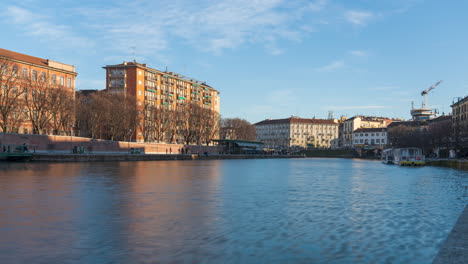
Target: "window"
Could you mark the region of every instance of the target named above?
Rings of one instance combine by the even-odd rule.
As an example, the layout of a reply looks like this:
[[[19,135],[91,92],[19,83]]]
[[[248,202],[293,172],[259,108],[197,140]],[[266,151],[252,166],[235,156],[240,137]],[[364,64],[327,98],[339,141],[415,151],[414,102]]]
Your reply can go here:
[[[56,76],[54,73],[52,76],[52,84],[56,84],[57,80]]]
[[[367,132],[365,135],[366,136],[368,136]]]
[[[141,86],[142,82],[141,79],[140,81],[139,79],[138,84],[140,84]]]
[[[142,91],[138,91],[138,95],[142,95]]]
[[[2,75],[6,75],[8,72],[8,65],[5,63],[1,65],[1,71]]]
[[[27,68],[23,68],[23,78],[28,78],[28,69]]]
[[[374,136],[374,133],[372,133],[371,136]]]
[[[44,82],[46,81],[46,74],[47,73],[43,72],[41,74],[41,81]]]
[[[140,69],[138,72],[139,75],[142,75],[142,71]]]
[[[37,81],[37,71],[36,70],[32,70],[32,79],[33,81]]]
[[[60,76],[60,85],[63,86],[64,86],[64,77],[62,76]]]
[[[14,77],[16,77],[18,73],[18,66],[14,65],[12,69],[12,73]]]
[[[71,84],[71,79],[69,76],[67,79],[67,86],[69,89],[72,85]]]

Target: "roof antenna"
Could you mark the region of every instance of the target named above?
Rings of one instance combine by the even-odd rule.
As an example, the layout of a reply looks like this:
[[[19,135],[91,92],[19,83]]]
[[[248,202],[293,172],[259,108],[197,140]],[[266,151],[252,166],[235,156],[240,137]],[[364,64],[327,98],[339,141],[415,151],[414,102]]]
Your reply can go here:
[[[133,62],[136,63],[136,57],[135,56],[136,52],[136,48],[137,47],[133,46],[131,48],[132,58],[133,56]]]

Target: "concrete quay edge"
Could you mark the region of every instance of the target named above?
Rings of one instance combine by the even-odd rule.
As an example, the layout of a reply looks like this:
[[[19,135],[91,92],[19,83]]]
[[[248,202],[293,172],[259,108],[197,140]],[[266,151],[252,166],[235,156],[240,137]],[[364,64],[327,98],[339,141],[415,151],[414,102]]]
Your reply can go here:
[[[454,227],[448,236],[442,247],[434,259],[433,264],[464,264],[468,263],[468,204],[462,213],[459,217]]]
[[[235,159],[266,159],[289,158],[304,158],[304,156],[294,155],[222,155],[208,154],[210,155],[182,154],[124,154],[120,153],[116,154],[112,154],[108,153],[104,154],[52,154],[36,153],[32,155],[31,161],[36,162],[80,162],[103,161],[156,161],[179,160],[212,160]]]

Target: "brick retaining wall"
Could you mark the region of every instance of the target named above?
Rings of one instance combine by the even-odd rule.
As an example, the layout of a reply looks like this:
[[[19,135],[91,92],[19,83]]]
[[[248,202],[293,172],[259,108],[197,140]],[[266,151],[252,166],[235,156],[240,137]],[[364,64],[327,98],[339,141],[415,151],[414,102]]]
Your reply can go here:
[[[131,148],[142,148],[144,153],[163,154],[178,154],[182,148],[189,149],[189,153],[202,153],[206,152],[211,153],[219,153],[222,149],[217,146],[201,146],[177,144],[153,143],[146,143],[128,142],[104,140],[70,136],[38,135],[26,134],[0,133],[0,144],[7,145],[28,145],[31,150],[54,152],[72,152],[74,146],[84,147],[86,153],[107,152],[129,152]]]

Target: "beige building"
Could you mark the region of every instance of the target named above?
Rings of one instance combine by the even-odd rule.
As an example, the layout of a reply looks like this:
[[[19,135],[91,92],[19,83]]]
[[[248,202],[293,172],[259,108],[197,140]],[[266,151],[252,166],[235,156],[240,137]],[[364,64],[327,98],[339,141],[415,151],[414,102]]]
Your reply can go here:
[[[468,147],[468,96],[460,98],[455,102],[451,105],[452,109],[452,124],[453,128],[454,138],[456,145],[464,147]]]
[[[384,117],[358,116],[354,116],[344,121],[343,126],[343,132],[342,137],[343,147],[348,148],[353,147],[353,132],[358,129],[363,128],[384,128],[388,126],[394,120]]]
[[[285,119],[268,119],[255,124],[257,135],[257,141],[265,143],[268,147],[277,149],[295,147],[300,147],[305,148],[309,147],[324,148],[334,148],[338,137],[338,125],[335,120],[315,119],[306,119],[293,116]]]

